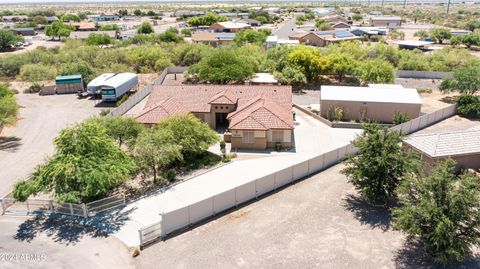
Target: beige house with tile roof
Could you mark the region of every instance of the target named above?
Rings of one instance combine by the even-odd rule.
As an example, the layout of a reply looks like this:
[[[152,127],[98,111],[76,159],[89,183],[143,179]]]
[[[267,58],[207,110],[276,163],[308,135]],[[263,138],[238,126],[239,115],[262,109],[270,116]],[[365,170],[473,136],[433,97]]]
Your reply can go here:
[[[457,162],[456,169],[465,168],[471,168],[476,170],[480,169],[480,128],[473,128],[468,130],[457,132],[423,134],[410,136],[404,139],[404,148],[414,149],[420,152],[423,166],[426,171],[429,171],[436,163],[449,157]]]
[[[232,134],[231,138],[232,148],[255,149],[263,149],[275,146],[278,142],[284,147],[290,147],[292,143],[292,131],[294,127],[293,118],[291,113],[292,101],[291,86],[253,85],[206,85],[170,86],[157,85],[150,95],[142,113],[135,118],[138,122],[148,125],[152,125],[171,115],[186,113],[191,113],[214,129],[226,129]]]

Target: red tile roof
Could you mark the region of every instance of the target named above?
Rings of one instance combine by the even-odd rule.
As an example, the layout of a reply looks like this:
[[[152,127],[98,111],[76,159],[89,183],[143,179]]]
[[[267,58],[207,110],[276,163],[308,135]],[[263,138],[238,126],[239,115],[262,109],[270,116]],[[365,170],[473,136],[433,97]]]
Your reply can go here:
[[[174,86],[156,85],[149,97],[142,113],[136,118],[138,122],[152,124],[157,123],[162,119],[168,116],[180,113],[210,113],[212,104],[230,104],[237,105],[237,110],[229,114],[230,124],[230,128],[239,129],[243,128],[260,130],[273,129],[293,129],[293,121],[290,113],[292,96],[290,86],[262,85],[212,85],[205,84],[201,85],[190,85]]]

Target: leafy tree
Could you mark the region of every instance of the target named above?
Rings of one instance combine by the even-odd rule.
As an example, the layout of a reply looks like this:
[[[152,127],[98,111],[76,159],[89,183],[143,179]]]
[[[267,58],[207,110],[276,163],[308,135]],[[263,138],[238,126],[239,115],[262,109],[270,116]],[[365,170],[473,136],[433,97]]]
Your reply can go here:
[[[209,13],[203,16],[194,17],[188,20],[188,24],[191,26],[209,26],[218,22],[228,21],[229,20],[227,17],[216,15],[218,14],[213,13]]]
[[[120,148],[125,142],[129,146],[134,145],[135,141],[144,128],[144,127],[132,118],[128,117],[116,116],[112,116],[110,117],[106,117],[100,118],[101,123],[105,128],[107,134],[111,137],[117,142]]]
[[[40,24],[44,25],[48,23],[46,17],[44,16],[38,15],[31,18],[31,22],[38,25],[39,24]]]
[[[0,51],[10,50],[15,43],[23,41],[23,38],[8,30],[0,30]]]
[[[156,14],[153,10],[149,10],[147,13],[147,16],[154,17],[152,16],[156,16]]]
[[[407,113],[395,112],[392,119],[392,123],[395,125],[401,124],[409,121],[410,119],[410,118]]]
[[[423,40],[428,37],[429,37],[429,33],[425,30],[419,30],[414,33],[414,37],[418,37],[419,39]]]
[[[60,17],[60,19],[61,21],[66,22],[72,21],[76,22],[80,22],[81,20],[81,19],[78,15],[74,14],[65,14]]]
[[[108,34],[103,33],[101,34],[90,34],[85,41],[87,45],[97,45],[95,46],[102,45],[108,45],[112,43],[112,40]]]
[[[437,41],[438,43],[442,44],[444,40],[449,40],[452,36],[451,32],[449,29],[445,28],[434,28],[430,30],[430,34],[429,34],[432,39]]]
[[[397,190],[401,206],[393,210],[394,222],[394,228],[405,232],[413,237],[419,237],[425,244],[427,252],[434,256],[436,260],[442,264],[455,261],[460,261],[472,254],[472,247],[480,247],[480,184],[478,178],[468,173],[456,177],[455,170],[455,162],[450,158],[439,163],[431,170],[429,175],[409,175]]]
[[[191,30],[187,28],[185,28],[181,30],[181,34],[185,36],[186,37],[190,37],[192,34]]]
[[[298,46],[293,49],[288,56],[289,62],[293,65],[297,66],[301,70],[307,79],[308,82],[310,82],[317,79],[320,74],[326,73],[329,66],[328,58],[320,54],[320,51],[316,48],[304,46]]]
[[[341,82],[346,74],[353,74],[355,67],[357,63],[351,56],[345,53],[340,53],[336,52],[338,53],[333,53],[328,55],[328,57],[330,64],[330,68],[331,72],[337,75],[339,81]]]
[[[137,9],[135,10],[134,11],[134,15],[138,17],[142,16],[143,14],[143,12],[141,10]]]
[[[364,126],[364,133],[353,141],[353,145],[359,149],[359,152],[348,156],[345,162],[346,166],[341,172],[348,176],[348,181],[353,184],[358,191],[369,201],[373,203],[381,203],[388,204],[389,200],[395,195],[395,190],[399,184],[407,175],[416,171],[418,166],[418,158],[412,151],[408,151],[401,147],[401,142],[402,134],[380,126],[374,123],[366,123]]]
[[[463,94],[458,98],[457,103],[457,110],[459,114],[463,116],[472,118],[476,118],[480,116],[480,100],[478,96],[476,96],[468,94]]]
[[[174,50],[174,64],[182,66],[189,66],[198,63],[202,58],[211,53],[215,49],[210,46],[203,44],[181,44],[183,45],[176,46]]]
[[[468,49],[469,48],[472,46],[479,46],[480,44],[480,33],[470,33],[466,35],[460,35],[454,36],[450,39],[450,43],[455,46],[456,45],[464,44]]]
[[[22,66],[18,78],[24,81],[33,82],[41,81],[45,80],[54,79],[56,75],[56,70],[50,66],[49,66],[42,64],[27,64]]]
[[[91,81],[96,75],[96,72],[87,62],[80,60],[78,62],[74,63],[67,63],[60,65],[58,73],[58,75],[64,76],[67,75],[76,75],[81,74],[85,83],[87,83]]]
[[[281,70],[281,72],[277,71],[276,70],[273,74],[278,80],[280,82],[283,84],[293,85],[298,84],[306,84],[307,80],[305,76],[302,72],[302,71],[295,67],[288,65],[286,67]]]
[[[120,31],[120,29],[118,25],[116,24],[110,24],[106,25],[102,25],[100,28],[101,31],[116,31],[118,34]]]
[[[127,9],[123,9],[122,11],[122,9],[118,11],[118,14],[122,17],[128,16],[128,10]]]
[[[210,128],[207,124],[202,122],[197,118],[191,114],[181,115],[173,116],[161,121],[155,128],[158,130],[162,130],[162,129],[170,131],[173,136],[175,141],[174,143],[179,145],[181,148],[181,152],[185,161],[193,160],[198,156],[205,152],[210,146],[218,142],[219,138],[215,131]]]
[[[69,36],[71,31],[74,31],[74,27],[67,25],[66,26],[63,22],[57,21],[59,22],[53,22],[52,24],[45,26],[45,32],[47,36],[54,37],[59,37],[59,38],[63,37],[67,37]]]
[[[138,138],[134,147],[133,153],[138,164],[145,172],[153,172],[154,182],[156,182],[158,171],[169,167],[173,163],[177,161],[182,161],[183,157],[181,153],[181,146],[175,143],[175,138],[170,130],[166,129],[153,128],[145,130]]]
[[[176,32],[171,31],[167,31],[158,35],[159,40],[160,40],[163,42],[179,42],[183,40],[183,38],[175,33]],[[175,27],[174,29],[176,29]]]
[[[254,71],[251,63],[243,61],[232,51],[225,49],[218,49],[200,60],[200,62],[190,67],[188,71],[191,74],[196,74],[200,80],[223,84],[231,82],[242,82],[254,74]]]
[[[448,78],[444,79],[440,85],[440,90],[446,92],[457,91],[461,93],[470,94],[474,94],[480,90],[480,63],[476,61],[469,61],[466,66],[460,67],[455,69],[453,73],[453,78]]]
[[[333,27],[328,22],[323,19],[317,19],[315,23],[315,27],[319,30],[322,31],[333,30]]]
[[[149,34],[154,32],[153,26],[148,22],[144,22],[138,27],[137,32],[139,34]]]
[[[265,42],[267,38],[268,34],[268,32],[264,31],[258,31],[251,29],[246,29],[239,32],[238,32],[233,40],[237,45],[242,45],[246,43],[250,43],[259,45],[263,45]]]
[[[352,16],[352,20],[355,21],[359,21],[363,20],[363,17],[359,14],[353,14]]]
[[[61,131],[59,136],[55,140],[56,153],[46,163],[37,167],[30,180],[18,183],[14,187],[14,197],[19,200],[26,200],[28,196],[42,192],[52,193],[58,202],[69,202],[73,203],[88,202],[100,197],[113,188],[125,182],[136,169],[135,162],[117,146],[112,138],[108,136],[104,127],[95,120],[89,120]]]
[[[394,69],[392,65],[386,61],[381,59],[374,59],[372,60],[368,60],[360,63],[357,68],[355,72],[359,79],[364,83],[389,83],[393,82],[395,77],[394,73]]]
[[[18,112],[18,107],[15,96],[14,97],[14,92],[5,86],[0,84],[0,127],[6,125],[10,125],[15,123]]]

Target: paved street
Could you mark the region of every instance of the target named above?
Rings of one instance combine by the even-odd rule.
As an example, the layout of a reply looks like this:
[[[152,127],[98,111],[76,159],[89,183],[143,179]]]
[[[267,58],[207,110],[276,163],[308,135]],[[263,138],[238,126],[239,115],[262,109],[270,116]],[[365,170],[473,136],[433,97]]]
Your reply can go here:
[[[77,122],[79,122],[93,115],[98,115],[101,109],[95,107],[95,101],[87,99],[78,99],[76,95],[63,95],[41,96],[34,94],[25,94],[21,93],[16,95],[20,108],[20,112],[19,119],[16,126],[9,127],[4,129],[0,136],[0,197],[9,193],[13,184],[17,181],[28,177],[35,167],[44,161],[54,150],[53,139],[58,135],[59,131]]]
[[[420,246],[414,243],[408,246],[404,235],[391,229],[390,216],[385,209],[368,207],[358,198],[354,189],[339,172],[343,165],[338,165],[267,197],[174,237],[147,247],[135,261],[137,268],[151,268],[160,264],[165,268],[435,268],[430,258],[426,257]],[[480,268],[480,261],[469,261],[462,265],[454,265],[450,268]]]
[[[276,32],[274,32],[274,35],[277,35],[279,39],[289,39],[288,37],[293,34],[296,30],[297,29],[296,25],[296,21],[295,18],[293,18],[282,24]]]

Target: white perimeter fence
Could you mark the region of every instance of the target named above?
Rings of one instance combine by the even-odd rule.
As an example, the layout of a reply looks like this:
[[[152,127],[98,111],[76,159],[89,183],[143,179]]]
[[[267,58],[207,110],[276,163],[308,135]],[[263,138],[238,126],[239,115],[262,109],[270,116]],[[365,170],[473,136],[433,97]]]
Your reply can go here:
[[[423,71],[403,70],[397,70],[395,75],[399,78],[414,78],[433,79],[453,78],[453,73],[451,72],[428,71]]]
[[[166,67],[163,71],[159,77],[139,91],[133,95],[129,97],[126,101],[119,106],[112,110],[109,114],[111,116],[119,116],[124,114],[132,108],[150,94],[156,85],[161,85],[165,79],[168,74],[177,74],[185,72],[187,69],[187,67]]]
[[[253,179],[249,182],[231,189],[218,193],[213,194],[208,198],[168,212],[161,213],[161,221],[142,227],[139,231],[140,242],[141,246],[148,244],[169,234],[216,215],[217,214],[259,197],[260,196],[276,190],[276,189],[323,170],[344,160],[347,155],[354,153],[358,150],[351,144],[339,148],[312,158],[304,160],[294,163],[289,167],[261,177]],[[452,105],[436,111],[422,116],[391,128],[407,134],[417,131],[456,114],[456,105]]]

